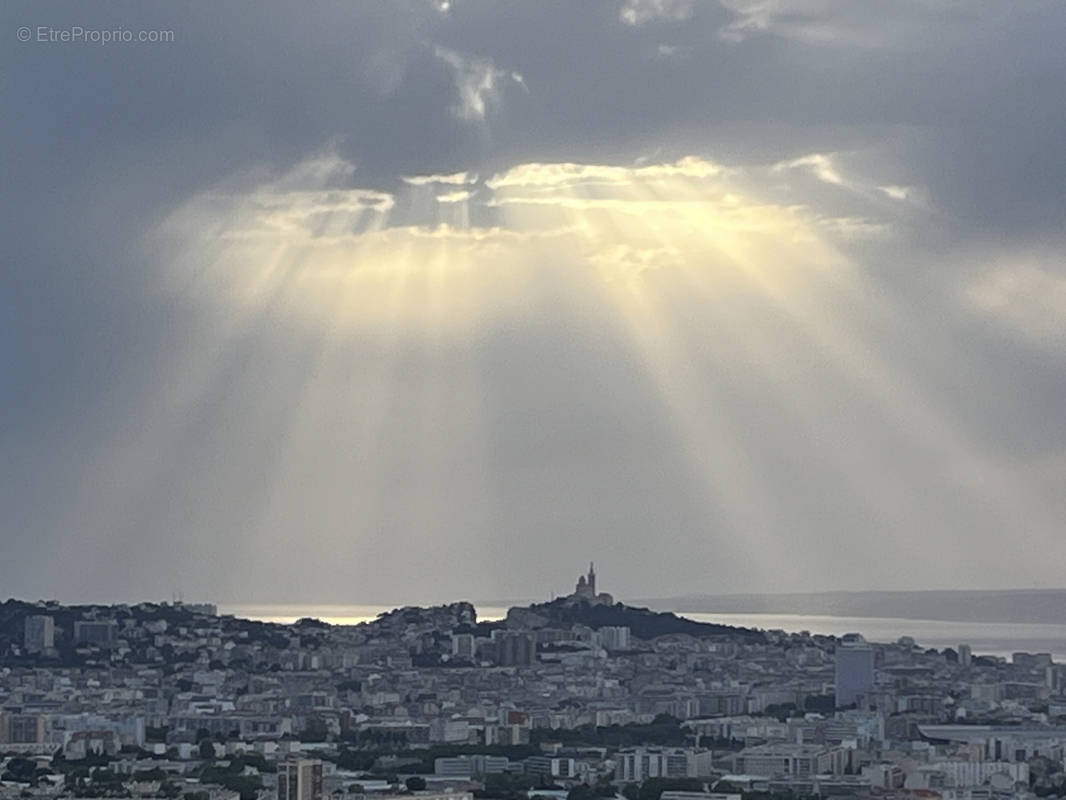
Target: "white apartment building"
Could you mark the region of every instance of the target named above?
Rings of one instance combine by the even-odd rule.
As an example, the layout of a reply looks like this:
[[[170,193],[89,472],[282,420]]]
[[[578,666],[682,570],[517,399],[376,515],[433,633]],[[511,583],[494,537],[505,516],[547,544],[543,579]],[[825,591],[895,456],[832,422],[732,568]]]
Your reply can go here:
[[[30,615],[25,618],[24,627],[24,648],[29,653],[40,653],[54,648],[54,617],[47,615]]]
[[[628,782],[640,782],[652,777],[666,777],[673,778],[710,776],[713,772],[712,751],[681,748],[650,748],[638,747],[620,750],[616,759],[616,780]]]
[[[629,626],[606,626],[599,629],[598,634],[599,644],[605,649],[611,651],[620,651],[629,650],[631,646],[631,632]]]
[[[805,777],[828,774],[842,774],[846,754],[843,749],[814,744],[781,744],[762,745],[746,748],[734,757],[734,768],[736,772],[752,775],[771,777]]]
[[[983,785],[994,775],[1005,774],[1015,783],[1029,783],[1029,764],[1024,762],[982,761],[953,761],[935,763],[934,768],[945,775],[945,786],[955,788],[973,787]]]

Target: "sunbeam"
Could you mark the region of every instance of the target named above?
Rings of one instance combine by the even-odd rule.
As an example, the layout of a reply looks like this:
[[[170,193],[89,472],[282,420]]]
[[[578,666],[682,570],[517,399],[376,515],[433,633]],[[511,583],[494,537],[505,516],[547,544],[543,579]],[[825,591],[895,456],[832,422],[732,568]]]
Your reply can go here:
[[[523,163],[481,180],[471,173],[406,177],[392,189],[359,187],[357,170],[336,157],[320,157],[271,179],[233,181],[189,201],[159,231],[160,246],[175,248],[169,291],[214,306],[229,319],[231,341],[256,324],[282,325],[306,341],[299,365],[290,366],[283,382],[298,387],[278,428],[254,520],[273,550],[286,549],[285,529],[309,518],[326,540],[341,533],[365,544],[427,531],[423,544],[443,562],[456,553],[432,532],[459,527],[476,539],[493,526],[493,457],[486,395],[495,376],[485,370],[483,347],[498,330],[527,324],[536,303],[553,302],[579,336],[585,323],[604,314],[618,321],[618,346],[634,355],[646,384],[669,412],[673,440],[708,516],[695,550],[709,563],[752,564],[773,573],[819,574],[819,551],[790,533],[796,525],[854,526],[869,552],[888,558],[895,546],[916,547],[931,519],[950,529],[931,546],[944,559],[965,548],[965,526],[1022,519],[1027,491],[982,453],[980,445],[907,376],[890,351],[878,352],[869,337],[898,330],[913,348],[913,321],[871,287],[835,236],[856,234],[830,211],[780,202],[780,166],[740,169],[691,156],[672,162],[627,166],[563,163]],[[175,431],[225,374],[203,357],[191,363],[180,400],[165,404],[170,421],[158,430]],[[894,463],[933,464],[941,474],[933,489],[878,458],[888,450]],[[310,487],[322,439],[331,440],[330,483]],[[963,465],[981,475],[976,484],[953,483],[949,475]],[[946,509],[930,501],[929,491],[958,496]],[[342,495],[342,508],[319,520],[315,507],[329,508]],[[392,488],[402,497],[402,508],[380,499]],[[471,225],[473,205],[490,226]],[[393,449],[389,438],[400,428],[404,445]],[[292,507],[294,486],[309,505]],[[767,449],[768,435],[788,450]],[[1038,521],[1032,535],[1049,535]]]

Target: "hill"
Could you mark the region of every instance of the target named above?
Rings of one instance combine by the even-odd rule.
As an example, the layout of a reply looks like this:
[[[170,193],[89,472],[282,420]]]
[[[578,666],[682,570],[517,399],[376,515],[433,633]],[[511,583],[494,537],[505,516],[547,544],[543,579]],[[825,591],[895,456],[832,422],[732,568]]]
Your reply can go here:
[[[582,624],[594,629],[609,626],[628,626],[633,636],[646,640],[660,636],[682,634],[700,638],[721,638],[759,640],[764,639],[764,634],[757,630],[697,621],[685,618],[671,612],[659,611],[617,603],[613,605],[597,604],[565,598],[560,598],[550,602],[532,605],[520,610],[545,618],[550,626],[568,627],[574,624]]]

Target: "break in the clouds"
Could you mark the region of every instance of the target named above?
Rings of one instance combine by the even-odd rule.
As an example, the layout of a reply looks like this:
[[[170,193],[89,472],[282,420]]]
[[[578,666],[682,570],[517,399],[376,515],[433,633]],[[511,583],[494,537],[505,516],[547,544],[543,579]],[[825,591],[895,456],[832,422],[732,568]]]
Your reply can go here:
[[[922,2],[837,4],[807,0],[591,0],[587,2],[411,2],[320,5],[8,4],[2,12],[3,170],[0,447],[8,593],[69,599],[157,597],[175,591],[227,601],[393,602],[542,595],[565,589],[573,563],[594,558],[616,597],[744,590],[1058,585],[1066,491],[1064,226],[1066,57],[1057,39],[1066,17],[1062,3]],[[16,41],[18,27],[173,30],[173,42],[89,44]]]

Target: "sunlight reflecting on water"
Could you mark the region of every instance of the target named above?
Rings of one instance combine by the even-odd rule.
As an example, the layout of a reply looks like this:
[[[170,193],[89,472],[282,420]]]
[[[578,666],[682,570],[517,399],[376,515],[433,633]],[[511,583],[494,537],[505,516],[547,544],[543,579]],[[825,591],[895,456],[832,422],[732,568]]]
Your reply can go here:
[[[235,604],[219,606],[219,613],[255,620],[285,624],[291,624],[302,618],[314,618],[333,625],[356,625],[372,621],[381,615],[397,608],[399,606],[381,605],[305,604]],[[508,610],[504,607],[478,606],[477,611],[478,620],[489,621],[503,618]]]

